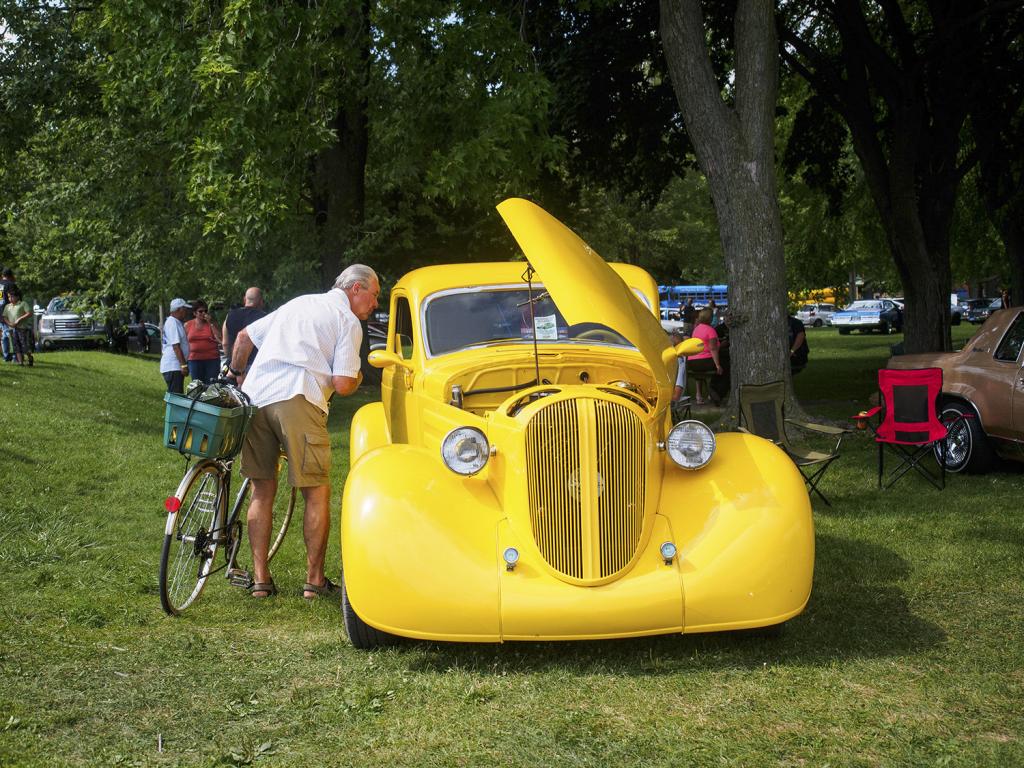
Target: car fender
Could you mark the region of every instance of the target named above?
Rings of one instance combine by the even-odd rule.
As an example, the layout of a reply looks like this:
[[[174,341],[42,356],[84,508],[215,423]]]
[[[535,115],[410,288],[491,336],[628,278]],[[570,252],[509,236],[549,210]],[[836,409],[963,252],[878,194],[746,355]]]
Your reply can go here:
[[[999,425],[988,424],[988,419],[992,418],[991,413],[983,414],[977,403],[985,401],[985,394],[979,392],[978,388],[971,383],[963,382],[956,382],[944,386],[940,400],[940,405],[955,402],[962,404],[969,409],[976,419],[983,435],[991,440],[996,439],[995,448],[998,444],[999,438],[1004,436],[999,434]]]
[[[678,469],[667,456],[659,511],[669,519],[677,545],[684,590],[685,632],[702,632],[777,624],[803,611],[811,591],[814,560],[814,532],[811,505],[803,476],[784,451],[765,439],[742,433],[718,434],[716,453],[706,467],[692,472]]]
[[[505,514],[483,476],[464,477],[447,470],[438,454],[419,447],[403,444],[387,446],[366,453],[351,469],[343,493],[340,529],[344,575],[351,605],[363,621],[380,630],[409,637],[461,641],[496,641],[500,639],[499,564],[496,555],[498,524]]]
[[[375,449],[389,444],[390,440],[383,403],[379,401],[364,405],[356,411],[351,421],[349,451],[349,466],[354,467],[359,459],[365,454]]]

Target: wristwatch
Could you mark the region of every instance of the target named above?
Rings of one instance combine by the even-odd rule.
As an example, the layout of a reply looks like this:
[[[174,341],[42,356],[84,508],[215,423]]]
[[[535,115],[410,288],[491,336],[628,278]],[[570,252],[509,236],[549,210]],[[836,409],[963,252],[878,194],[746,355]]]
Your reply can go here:
[[[244,374],[246,370],[238,370],[233,367],[229,364],[226,367],[228,372],[237,377]]]

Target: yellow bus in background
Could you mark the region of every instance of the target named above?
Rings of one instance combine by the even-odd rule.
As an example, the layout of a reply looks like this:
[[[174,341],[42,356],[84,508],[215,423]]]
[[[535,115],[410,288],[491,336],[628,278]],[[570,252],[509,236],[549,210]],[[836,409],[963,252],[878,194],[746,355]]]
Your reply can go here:
[[[792,304],[799,305],[804,303],[813,302],[835,304],[837,307],[842,304],[846,304],[847,293],[846,289],[824,288],[790,292],[789,299]]]

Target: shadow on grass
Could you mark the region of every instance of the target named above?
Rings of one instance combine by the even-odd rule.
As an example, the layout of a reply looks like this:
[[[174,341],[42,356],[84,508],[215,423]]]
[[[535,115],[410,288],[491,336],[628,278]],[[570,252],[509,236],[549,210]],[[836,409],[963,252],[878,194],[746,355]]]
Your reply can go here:
[[[806,611],[788,622],[781,637],[769,638],[754,632],[730,632],[606,641],[511,643],[503,645],[447,644],[411,642],[399,648],[421,654],[409,663],[414,670],[442,672],[454,668],[501,674],[513,667],[518,671],[569,670],[576,672],[644,676],[678,672],[738,668],[760,668],[764,665],[825,666],[842,659],[899,656],[918,652],[944,642],[945,634],[940,627],[913,614],[897,581],[908,576],[910,569],[906,561],[884,546],[830,535],[819,536],[814,588]]]
[[[28,455],[12,449],[5,449],[0,456],[0,462],[5,464],[9,461],[13,460],[13,461],[28,465],[36,465],[40,463],[38,460]]]

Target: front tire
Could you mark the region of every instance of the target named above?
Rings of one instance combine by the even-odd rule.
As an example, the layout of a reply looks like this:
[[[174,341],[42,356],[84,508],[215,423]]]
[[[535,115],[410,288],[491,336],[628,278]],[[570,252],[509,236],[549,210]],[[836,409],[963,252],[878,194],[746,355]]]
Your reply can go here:
[[[346,631],[353,646],[358,649],[365,650],[386,646],[392,646],[398,644],[401,638],[386,632],[381,631],[365,623],[354,610],[349,600],[344,572],[342,572],[342,611]]]
[[[168,513],[159,571],[159,585],[161,604],[165,612],[171,615],[178,615],[190,606],[200,595],[214,564],[226,507],[226,500],[219,467],[213,461],[196,465],[182,481],[174,497],[178,504],[177,510]]]
[[[813,324],[813,327],[818,328],[822,327],[824,324],[822,320],[820,319],[816,319]]]
[[[945,443],[945,470],[951,473],[983,473],[990,470],[994,461],[994,453],[981,426],[980,421],[968,405],[957,402],[951,402],[944,405],[939,420],[948,426],[949,431]],[[937,444],[933,450],[937,462],[942,462],[943,451]]]

